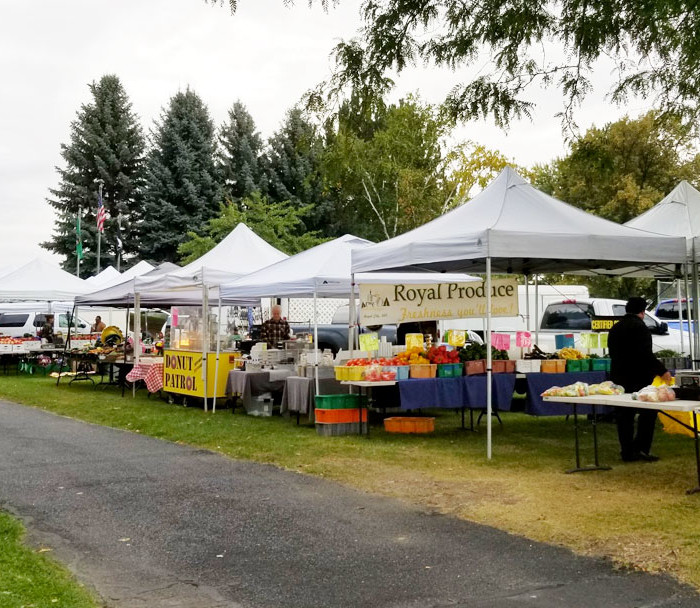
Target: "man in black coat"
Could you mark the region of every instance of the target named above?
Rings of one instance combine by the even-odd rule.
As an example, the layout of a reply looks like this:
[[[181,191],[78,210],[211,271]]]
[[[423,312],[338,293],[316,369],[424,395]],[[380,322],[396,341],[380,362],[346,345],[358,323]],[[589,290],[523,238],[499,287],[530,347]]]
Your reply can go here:
[[[647,302],[642,297],[634,297],[629,299],[626,305],[626,315],[611,328],[608,339],[608,344],[611,360],[611,380],[624,387],[626,393],[637,391],[653,382],[654,376],[662,376],[666,381],[671,382],[671,375],[653,353],[651,332],[643,321]],[[620,407],[615,410],[622,460],[627,462],[636,461],[655,461],[659,458],[650,454],[657,414],[657,410],[638,409],[626,407]],[[634,418],[638,413],[638,420],[636,437],[634,433]]]

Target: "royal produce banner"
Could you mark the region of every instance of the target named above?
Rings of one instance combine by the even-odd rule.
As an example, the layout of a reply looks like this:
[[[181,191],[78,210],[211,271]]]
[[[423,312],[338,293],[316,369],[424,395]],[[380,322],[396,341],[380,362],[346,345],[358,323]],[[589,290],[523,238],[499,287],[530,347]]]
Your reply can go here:
[[[470,282],[468,283],[447,283],[416,285],[402,284],[360,284],[360,319],[363,325],[368,326],[389,323],[403,323],[442,319],[481,318],[486,316],[486,287],[484,282]],[[491,292],[492,300],[491,312],[493,317],[515,316],[519,315],[518,302],[518,289],[517,278],[493,280]]]

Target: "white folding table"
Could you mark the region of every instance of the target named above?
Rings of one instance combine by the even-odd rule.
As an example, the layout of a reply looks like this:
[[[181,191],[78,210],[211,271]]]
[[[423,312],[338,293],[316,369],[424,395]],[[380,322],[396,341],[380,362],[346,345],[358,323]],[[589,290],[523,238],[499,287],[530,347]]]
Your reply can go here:
[[[609,470],[610,468],[599,464],[596,426],[595,406],[600,405],[655,410],[680,424],[694,433],[694,439],[697,475],[697,486],[687,491],[688,495],[700,492],[700,450],[698,426],[698,413],[700,413],[700,401],[680,400],[665,402],[646,402],[633,400],[631,394],[623,394],[621,395],[595,395],[583,397],[544,397],[543,401],[570,403],[573,407],[574,416],[575,438],[576,467],[567,471],[568,473],[597,470]],[[580,462],[577,411],[576,406],[579,404],[592,406],[593,420],[592,418],[593,429],[595,466],[581,467]],[[691,412],[693,416],[693,427],[687,424],[672,415],[672,412]]]

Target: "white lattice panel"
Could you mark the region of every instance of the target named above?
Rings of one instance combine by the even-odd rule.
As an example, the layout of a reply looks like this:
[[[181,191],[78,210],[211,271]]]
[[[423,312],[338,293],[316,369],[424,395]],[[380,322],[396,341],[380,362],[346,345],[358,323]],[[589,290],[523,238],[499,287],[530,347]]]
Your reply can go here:
[[[313,298],[299,298],[295,299],[289,299],[288,304],[287,317],[290,323],[312,323],[314,307]],[[318,324],[330,324],[336,310],[339,306],[348,304],[348,298],[317,298]]]

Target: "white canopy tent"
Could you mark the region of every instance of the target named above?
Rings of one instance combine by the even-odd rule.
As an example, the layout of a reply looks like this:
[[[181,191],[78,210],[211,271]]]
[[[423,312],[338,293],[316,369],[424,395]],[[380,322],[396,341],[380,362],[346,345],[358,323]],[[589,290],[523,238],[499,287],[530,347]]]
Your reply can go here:
[[[476,197],[448,213],[416,229],[373,246],[353,251],[352,269],[354,273],[403,269],[486,273],[487,312],[486,343],[491,344],[491,272],[520,273],[527,275],[548,272],[567,272],[592,268],[617,268],[640,263],[665,264],[684,263],[686,256],[685,240],[623,226],[589,214],[541,192],[528,183],[508,166]],[[491,350],[487,348],[487,457],[491,458],[491,414],[492,406],[491,383]]]
[[[83,280],[40,258],[36,258],[3,276],[0,285],[0,301],[10,302],[25,301],[41,301],[48,302],[66,300],[71,300],[75,297],[87,293],[91,288]]]
[[[314,344],[318,344],[318,318],[316,302],[317,297],[327,297],[348,296],[352,311],[356,299],[352,296],[358,292],[357,285],[361,283],[402,283],[417,284],[480,281],[480,279],[462,274],[447,274],[431,272],[413,273],[365,273],[355,276],[355,283],[351,277],[351,260],[353,251],[371,246],[371,242],[352,235],[345,235],[297,254],[221,287],[221,298],[232,301],[239,298],[288,297],[314,297]],[[349,332],[349,343],[353,344],[354,318],[351,314]],[[316,389],[318,393],[318,374],[316,369]]]
[[[686,280],[686,293],[688,293],[687,276],[691,274],[693,278],[693,284],[692,293],[698,294],[697,264],[700,260],[700,251],[698,239],[700,235],[700,192],[684,179],[665,197],[653,207],[625,224],[630,227],[657,232],[661,234],[684,237],[687,245],[687,255],[693,266],[691,273],[687,267],[684,273]],[[694,342],[690,339],[691,351],[694,360],[698,359],[697,355],[700,350],[700,339],[696,330]],[[664,276],[664,274],[678,278],[680,274],[674,266],[663,268],[656,276]],[[677,295],[679,302],[679,319],[681,332],[683,336],[683,326],[680,282],[679,278],[677,286]],[[692,314],[687,315],[688,319],[698,319],[698,297],[695,296],[692,303]],[[686,302],[686,308],[689,312],[689,302]],[[690,334],[690,322],[687,328]]]
[[[76,298],[76,305],[99,306],[133,306],[135,314],[135,337],[134,352],[138,361],[140,327],[138,325],[140,308],[170,305],[203,305],[206,319],[210,298],[215,297],[219,304],[219,317],[222,301],[219,288],[223,282],[235,280],[249,273],[289,257],[268,243],[244,224],[240,223],[219,244],[199,258],[182,268],[150,268],[151,272],[123,281],[116,285]],[[203,376],[206,388],[206,357],[204,357]],[[230,303],[250,304],[256,301],[249,300]],[[204,350],[209,349],[205,341]],[[205,397],[205,410],[207,405]]]

